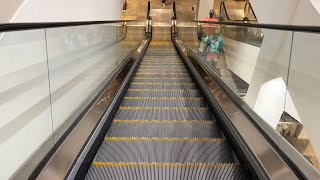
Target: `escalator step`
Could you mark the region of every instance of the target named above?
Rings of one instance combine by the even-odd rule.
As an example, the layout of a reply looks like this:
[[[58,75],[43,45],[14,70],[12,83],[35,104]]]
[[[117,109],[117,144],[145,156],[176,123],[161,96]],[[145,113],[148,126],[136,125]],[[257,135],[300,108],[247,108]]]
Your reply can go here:
[[[121,106],[138,107],[187,107],[185,108],[193,107],[198,108],[203,107],[207,107],[206,103],[204,102],[202,98],[150,98],[140,97],[142,98],[134,97],[125,97],[123,102],[122,102]]]
[[[134,120],[130,123],[125,120],[114,120],[109,131],[108,130],[107,136],[116,137],[170,137],[181,138],[185,137],[210,138],[222,138],[221,133],[219,128],[215,121],[197,121],[197,123],[194,121],[181,121],[184,123],[176,123],[180,121],[163,121],[161,124],[161,121],[156,121],[148,120],[144,121]]]
[[[106,179],[111,180],[174,180],[210,180],[214,179],[233,180],[240,180],[247,179],[244,172],[239,164],[198,164],[168,163],[133,163],[131,162],[125,163],[96,162],[95,162],[90,170],[87,175],[86,180]]]
[[[172,72],[181,73],[185,73],[189,71],[186,69],[139,69],[138,68],[137,73],[155,73],[153,72],[162,73],[174,73]]]
[[[161,82],[166,83],[170,82],[175,83],[190,83],[194,82],[192,78],[155,78],[157,77],[151,78],[143,78],[138,77],[134,78],[132,82],[152,82],[159,83]]]
[[[146,162],[150,163],[154,162],[163,163],[233,163],[233,155],[231,154],[231,150],[228,144],[224,139],[204,138],[165,138],[153,137],[149,138],[143,137],[107,137],[101,145],[100,149],[95,157],[94,162],[136,162],[141,163]]]
[[[190,78],[190,75],[186,73],[137,73],[135,77],[150,78]]]
[[[114,180],[187,180],[201,179],[205,180],[218,179],[242,180],[247,178],[240,164],[238,164],[228,143],[224,138],[216,120],[209,110],[200,90],[181,58],[171,41],[152,41],[126,93],[110,127],[95,157],[86,177],[87,180],[107,179]]]
[[[161,120],[204,120],[213,119],[213,115],[207,110],[206,109],[194,110],[141,110],[143,109],[137,110],[133,110],[119,109],[117,113],[115,118],[118,119],[128,120],[133,119],[140,119]]]
[[[182,90],[176,89],[136,89],[128,89],[126,96],[131,97],[178,97],[202,97],[202,95],[200,91],[195,89]]]
[[[129,85],[129,89],[155,89],[153,90],[160,89],[164,89],[175,90],[173,89],[180,90],[186,89],[193,90],[197,89],[197,85],[194,83],[138,83],[132,82],[130,86]]]

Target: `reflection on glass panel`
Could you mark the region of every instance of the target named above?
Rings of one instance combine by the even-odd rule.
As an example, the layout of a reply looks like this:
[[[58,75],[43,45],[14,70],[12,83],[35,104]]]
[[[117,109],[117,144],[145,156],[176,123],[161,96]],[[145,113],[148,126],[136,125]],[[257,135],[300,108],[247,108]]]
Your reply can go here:
[[[56,142],[83,111],[101,89],[107,81],[109,76],[129,53],[133,50],[143,38],[137,39],[130,38],[132,35],[127,32],[136,31],[141,32],[133,27],[132,29],[125,24],[119,23],[113,24],[95,25],[47,29],[48,52],[52,102],[53,127],[55,132],[54,137]],[[142,32],[144,33],[144,28]]]
[[[47,62],[45,38],[45,34],[44,30],[32,30],[26,31],[9,32],[0,34],[0,113],[0,167],[1,171],[0,175],[0,179],[8,179],[14,174],[17,169],[22,168],[21,170],[30,173],[32,166],[27,168],[22,165],[30,158],[35,163],[39,162],[53,145],[52,134],[52,125],[50,101]]]
[[[293,41],[288,84],[288,90],[287,94],[284,114],[281,120],[282,122],[278,128],[282,135],[320,171],[320,165],[319,161],[320,153],[320,141],[319,137],[320,127],[320,122],[317,118],[319,117],[320,97],[318,90],[320,87],[320,77],[319,79],[320,71],[320,56],[318,50],[320,39],[320,35],[315,33],[311,33],[295,32]]]
[[[179,29],[179,37],[184,43],[191,50],[235,92],[266,122],[281,135],[292,145],[310,162],[318,169],[320,169],[319,161],[320,151],[319,137],[320,125],[316,119],[319,106],[320,98],[316,90],[319,89],[320,80],[318,76],[320,72],[318,63],[319,57],[317,50],[317,45],[320,40],[320,35],[309,33],[299,33],[295,32],[265,29],[249,28],[244,29],[240,27],[221,25],[201,26],[202,30],[195,30],[193,26],[187,27],[180,23]],[[247,32],[261,32],[261,37],[253,38]],[[190,32],[193,32],[192,37]]]

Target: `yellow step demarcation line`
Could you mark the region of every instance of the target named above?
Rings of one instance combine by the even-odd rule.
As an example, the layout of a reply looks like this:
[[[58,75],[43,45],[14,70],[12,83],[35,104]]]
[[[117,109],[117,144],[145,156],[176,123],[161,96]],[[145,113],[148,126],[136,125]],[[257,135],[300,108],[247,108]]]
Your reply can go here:
[[[180,61],[182,60],[176,59],[167,59],[157,60],[145,59],[141,61],[141,63],[146,62],[160,62],[169,61],[173,61],[179,63],[184,63]]]
[[[124,123],[141,124],[205,124],[210,125],[216,123],[216,121],[214,120],[123,120],[117,119],[112,121],[114,122],[112,123]]]
[[[154,110],[158,110],[175,111],[187,111],[202,110],[206,110],[209,108],[207,107],[196,107],[198,108],[194,107],[142,107],[120,106],[119,109],[122,110],[129,110],[133,111],[138,110],[150,110],[150,111]]]
[[[138,75],[191,75],[188,73],[135,73]]]
[[[127,96],[123,98],[126,100],[181,100],[185,101],[192,100],[203,100],[203,98],[201,97],[186,97],[176,98],[172,97],[174,98],[162,97],[127,97]]]
[[[151,64],[156,65],[154,64],[159,65],[163,65],[164,64],[165,65],[169,63],[167,62],[159,61],[149,62],[145,62],[143,61],[142,60],[141,65],[153,65]],[[172,62],[168,64],[171,64],[176,65],[174,64],[178,65],[182,65],[185,63],[181,62],[176,62],[172,63]]]
[[[191,86],[196,84],[194,83],[143,83],[133,82],[130,84],[139,85],[163,85],[178,86],[183,86],[181,85],[187,86]]]
[[[168,89],[128,89],[128,91],[137,92],[194,92],[199,90],[194,89],[194,90],[192,89],[184,90]]]
[[[183,69],[149,69],[145,68],[147,69],[142,68],[144,69],[139,69],[137,70],[141,72],[141,70],[146,71],[154,71],[152,72],[157,71],[165,71],[163,72],[167,71],[182,72],[188,72],[186,68],[185,70]]]
[[[140,77],[136,77],[133,79],[137,79],[152,80],[190,80],[193,78],[154,78]]]
[[[179,69],[175,68],[177,69],[171,68],[166,68],[168,69],[163,68],[153,69],[154,68],[149,68],[149,71],[150,70],[154,70],[152,71],[156,70],[160,71],[158,70],[167,71],[173,71],[173,69],[176,73],[177,70],[182,71],[182,70],[187,71],[187,69],[185,68],[177,68]],[[140,69],[138,67],[138,70],[147,70],[148,68],[148,67]]]
[[[240,164],[238,163],[218,163],[214,164],[208,163],[154,163],[136,162],[93,162],[93,165],[96,167],[157,167],[161,168],[165,167],[172,168],[211,168],[209,169],[216,168],[233,168],[240,167]]]
[[[169,66],[152,66],[140,65],[139,68],[177,68],[184,67],[185,69],[185,66],[183,65]]]
[[[224,142],[225,140],[226,139],[218,138],[170,138],[164,137],[166,138],[152,137],[115,137],[106,137],[105,140],[108,141],[136,141],[161,142],[214,142]]]

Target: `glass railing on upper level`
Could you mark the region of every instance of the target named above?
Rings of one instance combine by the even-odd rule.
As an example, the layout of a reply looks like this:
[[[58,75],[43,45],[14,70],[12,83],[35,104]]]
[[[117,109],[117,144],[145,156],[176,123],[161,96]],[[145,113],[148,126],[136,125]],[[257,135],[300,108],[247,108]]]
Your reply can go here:
[[[145,21],[122,21],[114,22],[87,22],[32,24],[10,24],[0,25],[0,125],[0,179],[7,179],[11,178],[22,179],[31,174],[36,166],[44,157],[62,138],[79,119],[78,118],[119,68],[125,62],[125,58],[145,39]]]
[[[258,47],[261,45],[263,37],[263,33],[260,28],[256,28],[252,27],[248,28],[244,26],[222,26],[221,24],[220,28],[222,32],[223,31],[224,36],[235,40],[244,42]],[[225,2],[221,2],[219,12],[219,18],[218,16],[219,21],[230,22],[236,22],[253,23],[257,23],[258,21],[255,14],[250,2],[248,2],[244,5],[243,12],[243,17],[239,18],[235,18],[230,16],[229,11],[231,11],[226,8]]]
[[[227,87],[237,94],[247,106],[260,117],[255,123],[264,131],[271,140],[279,149],[292,158],[299,152],[302,157],[303,161],[297,164],[310,163],[314,166],[314,171],[320,171],[320,165],[319,161],[320,155],[320,123],[317,119],[320,106],[320,95],[317,91],[320,87],[320,55],[317,50],[319,46],[320,38],[320,27],[273,25],[239,23],[231,22],[219,22],[215,23],[201,22],[177,22],[178,38],[183,41],[184,45],[203,62],[210,71],[221,79]],[[260,32],[265,36],[257,34],[260,39],[258,44],[247,43],[248,41],[252,42],[251,36],[247,36],[241,31],[243,30],[255,33]],[[230,38],[230,33],[242,39],[234,38]],[[226,27],[228,32],[226,37]]]
[[[243,20],[247,21],[246,20],[258,22],[258,21],[252,6],[250,2],[246,2],[245,6],[244,7],[244,16]]]

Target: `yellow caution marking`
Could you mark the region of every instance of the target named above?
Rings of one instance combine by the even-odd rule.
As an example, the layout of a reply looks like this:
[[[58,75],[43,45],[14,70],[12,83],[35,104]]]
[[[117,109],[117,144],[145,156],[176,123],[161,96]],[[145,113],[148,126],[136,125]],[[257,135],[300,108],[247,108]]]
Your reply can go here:
[[[144,71],[167,71],[182,72],[188,72],[187,69],[154,69],[142,68],[144,69],[140,69],[139,71],[143,70]]]
[[[133,78],[136,79],[141,79],[150,80],[148,79],[153,80],[189,80],[193,78],[161,78],[155,77],[157,78],[152,78],[138,77]]]
[[[188,107],[134,107],[124,106],[120,106],[119,109],[122,110],[134,110],[132,111],[137,110],[159,110],[176,111],[185,111],[202,110],[206,110],[209,108],[205,107],[201,107],[197,108],[191,107],[186,108]]]
[[[188,73],[135,73],[138,75],[191,75]]]
[[[203,98],[199,97],[201,98],[187,97],[176,98],[160,97],[124,97],[124,99],[129,100],[182,100],[186,101],[191,100],[203,100]]]
[[[216,121],[214,120],[113,120],[113,123],[124,123],[141,124],[206,124],[208,125],[216,123]]]
[[[182,63],[171,63],[167,62],[161,63],[152,63],[148,62],[148,63],[143,62],[142,61],[141,66],[150,66],[159,65],[159,67],[164,67],[161,65],[170,65],[177,66],[181,66],[184,64]]]
[[[193,89],[189,90],[184,90],[168,89],[128,89],[128,91],[137,92],[194,92],[198,90],[191,90]]]
[[[194,83],[141,83],[133,82],[130,84],[139,85],[163,85],[178,86],[192,86],[196,84]]]
[[[163,167],[182,168],[211,168],[209,169],[216,168],[233,168],[240,167],[240,164],[238,163],[221,163],[217,164],[193,163],[150,163],[132,162],[93,162],[93,165],[97,167],[159,167],[163,168]]]
[[[169,69],[177,68],[181,68],[181,67],[185,68],[185,66],[184,65],[178,66],[150,66],[142,65],[138,68],[142,69],[147,68],[159,68],[163,69],[164,68],[171,68]]]
[[[153,137],[149,138],[145,137],[106,137],[105,140],[108,141],[144,141],[161,142],[224,142],[225,140],[226,139],[218,138],[163,138]]]
[[[141,64],[142,63],[147,62],[165,62],[169,61],[172,62],[170,61],[178,63],[182,63],[181,60],[173,58],[172,59],[168,59],[154,60],[146,59],[142,60]]]

